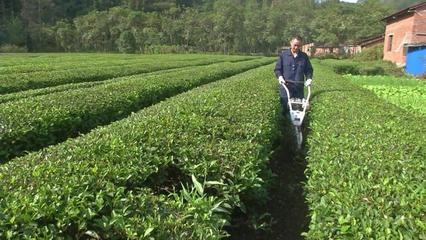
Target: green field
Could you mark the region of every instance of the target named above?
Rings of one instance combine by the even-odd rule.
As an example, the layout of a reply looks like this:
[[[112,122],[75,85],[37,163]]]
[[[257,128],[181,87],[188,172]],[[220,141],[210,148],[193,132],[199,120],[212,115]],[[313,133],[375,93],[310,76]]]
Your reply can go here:
[[[346,77],[354,83],[372,91],[377,95],[401,108],[412,112],[412,114],[418,115],[426,117],[426,81],[407,78],[386,76],[359,76],[347,75]]]
[[[271,175],[269,161],[281,137],[290,137],[289,124],[284,124],[280,108],[277,82],[273,74],[275,58],[201,54],[169,55],[83,54],[8,54],[0,57],[0,239],[218,239],[227,237],[235,209],[251,209],[250,202],[264,202]],[[304,235],[308,239],[426,239],[426,198],[426,148],[424,82],[377,76],[346,78],[334,72],[332,64],[313,61],[315,72],[312,106],[305,127],[306,136],[305,153],[307,162],[305,190],[310,222]]]

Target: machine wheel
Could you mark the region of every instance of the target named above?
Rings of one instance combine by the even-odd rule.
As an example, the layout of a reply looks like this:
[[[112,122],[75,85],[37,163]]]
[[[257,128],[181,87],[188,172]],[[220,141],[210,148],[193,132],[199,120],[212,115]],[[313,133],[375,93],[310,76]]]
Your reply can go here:
[[[295,132],[297,143],[296,141],[298,149],[301,149],[303,141],[303,137],[302,128],[301,126],[295,126]]]

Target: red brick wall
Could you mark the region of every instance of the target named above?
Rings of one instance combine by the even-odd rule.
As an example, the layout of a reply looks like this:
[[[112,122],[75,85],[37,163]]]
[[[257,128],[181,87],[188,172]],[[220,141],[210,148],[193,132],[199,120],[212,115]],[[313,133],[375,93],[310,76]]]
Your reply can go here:
[[[411,43],[426,43],[426,6],[424,6],[424,7],[420,9],[416,9],[416,12],[414,16],[415,20],[414,21],[414,25],[413,27],[414,31],[413,42]]]
[[[421,8],[417,8],[416,11],[413,15],[399,18],[394,21],[389,21],[386,26],[384,46],[384,60],[388,60],[393,62],[400,66],[404,66],[406,61],[404,44],[426,43],[426,5]],[[389,35],[393,35],[392,47],[391,51],[388,51],[389,41]]]
[[[408,43],[411,41],[413,30],[414,18],[412,15],[407,17],[403,18],[398,21],[387,24],[385,33],[384,50],[384,60],[388,60],[393,62],[400,66],[404,66],[406,61],[405,57],[403,53],[404,49],[404,43]],[[389,45],[390,35],[393,35],[392,46],[391,50],[388,49]]]
[[[313,54],[314,47],[314,43],[308,43],[310,44],[306,44],[302,46],[302,51],[306,53],[309,57],[310,56]]]

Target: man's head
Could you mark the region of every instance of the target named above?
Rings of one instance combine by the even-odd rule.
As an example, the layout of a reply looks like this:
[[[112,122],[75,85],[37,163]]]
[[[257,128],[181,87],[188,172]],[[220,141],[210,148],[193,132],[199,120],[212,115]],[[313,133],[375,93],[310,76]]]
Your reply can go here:
[[[302,46],[302,38],[299,36],[295,36],[293,37],[292,37],[290,42],[291,48],[290,48],[292,53],[298,53],[300,49]]]

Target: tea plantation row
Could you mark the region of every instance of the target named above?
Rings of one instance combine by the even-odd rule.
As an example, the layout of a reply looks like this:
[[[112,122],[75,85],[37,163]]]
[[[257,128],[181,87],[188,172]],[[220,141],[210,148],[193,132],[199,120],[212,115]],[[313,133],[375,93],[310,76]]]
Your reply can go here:
[[[188,54],[172,54],[148,55],[98,54],[75,54],[9,54],[3,55],[0,61],[0,74],[21,73],[26,73],[44,71],[69,70],[71,65],[73,70],[74,69],[115,66],[123,66],[136,63],[141,63],[171,61],[190,61],[206,59],[217,61],[237,61],[245,59],[251,59],[255,57],[234,56],[224,55]]]
[[[320,65],[316,69],[316,80],[313,109],[310,115],[310,126],[311,130],[308,141],[307,197],[311,215],[311,223],[306,235],[308,239],[426,239],[426,183],[426,132],[424,125],[426,119],[396,106],[378,97],[373,93],[354,84],[333,72],[332,68]]]
[[[16,159],[0,166],[0,238],[13,239],[27,238],[46,239],[97,237],[104,239],[135,239],[152,237],[156,239],[216,239],[226,234],[222,228],[229,219],[231,209],[241,204],[238,196],[243,192],[255,193],[262,190],[262,173],[266,166],[273,141],[277,133],[279,111],[277,86],[270,65],[212,83],[177,96],[142,110],[125,119],[104,127],[100,127],[85,135]]]
[[[91,66],[86,68],[82,68],[79,65],[69,64],[67,69],[42,71],[23,73],[13,73],[0,75],[0,94],[16,92],[31,89],[35,89],[60,85],[62,84],[83,82],[104,80],[110,78],[144,73],[179,67],[205,65],[225,61],[226,57],[206,58],[197,58],[185,60],[185,58],[181,59],[179,57],[175,58],[167,59],[163,61],[159,61],[155,58],[151,59],[149,58],[132,62],[130,60],[128,64],[115,66],[115,65],[99,67],[100,66]],[[236,58],[234,57],[230,60],[237,61],[241,61],[251,59],[247,57],[242,57]]]
[[[410,111],[414,114],[426,117],[426,81],[417,80],[415,79],[399,78],[388,76],[362,76],[346,75],[345,77],[349,79],[356,84],[373,91],[377,95],[403,109]]]
[[[37,149],[122,118],[127,118],[93,130],[87,134],[24,156],[0,165],[0,239],[64,239],[68,238],[129,239],[217,239],[227,235],[223,228],[229,222],[232,209],[243,205],[240,199],[241,194],[255,199],[264,196],[264,182],[268,158],[281,121],[276,81],[273,76],[271,65],[246,72],[227,79],[224,78],[274,61],[266,58],[239,62],[223,63],[113,79],[97,83],[91,82],[66,85],[0,96],[6,103],[0,105],[0,150],[6,160],[26,150]],[[426,239],[426,204],[426,161],[426,133],[422,125],[426,119],[377,97],[373,92],[359,87],[335,73],[328,62],[318,62],[315,67],[313,106],[309,116],[310,131],[307,138],[308,162],[306,189],[311,218],[308,232],[304,234],[308,239]],[[188,64],[205,61],[194,57]],[[219,79],[224,79],[198,88],[193,88]],[[191,89],[188,93],[173,96]]]
[[[34,89],[23,91],[6,94],[0,95],[0,104],[25,98],[32,97],[54,93],[63,92],[71,90],[78,89],[88,88],[99,85],[107,84],[109,83],[127,79],[127,77],[120,77],[99,81],[74,83],[64,84],[56,86],[37,89]],[[136,74],[140,77],[154,75],[158,75],[171,72],[177,72],[191,68],[198,67],[196,66],[188,66],[184,67],[174,68],[169,69],[139,74]]]
[[[265,58],[233,63],[222,63],[199,67],[195,67],[177,72],[170,72],[157,75],[145,76],[134,75],[126,78],[90,88],[78,89],[19,100],[2,104],[0,110],[0,157],[3,161],[15,156],[20,155],[23,151],[36,149],[56,143],[81,132],[85,132],[97,126],[122,118],[135,111],[171,96],[212,81],[221,79],[271,62],[271,58]]]

